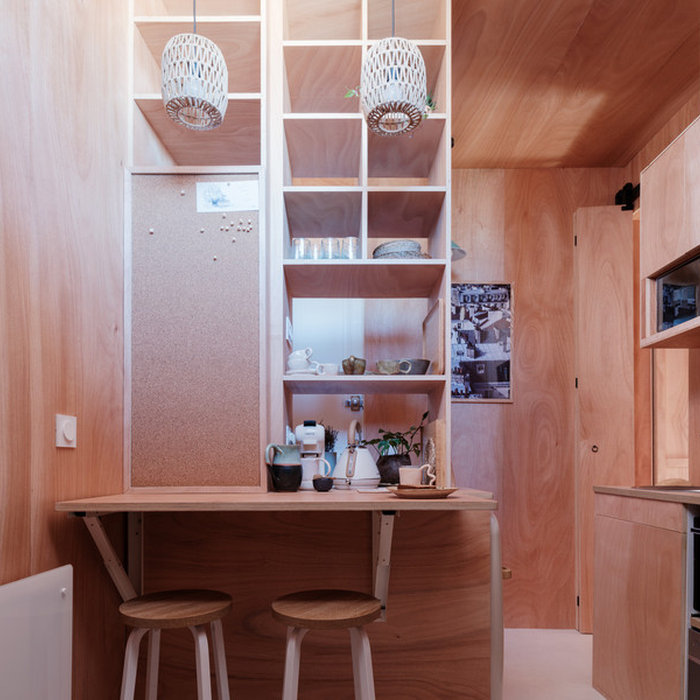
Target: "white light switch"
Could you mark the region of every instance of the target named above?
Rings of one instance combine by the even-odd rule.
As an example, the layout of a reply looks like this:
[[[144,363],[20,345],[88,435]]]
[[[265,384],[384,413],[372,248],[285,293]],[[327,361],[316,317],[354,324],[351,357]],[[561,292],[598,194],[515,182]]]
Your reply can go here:
[[[55,441],[56,447],[66,447],[75,448],[77,445],[77,417],[59,414],[55,415],[55,431],[56,439]]]

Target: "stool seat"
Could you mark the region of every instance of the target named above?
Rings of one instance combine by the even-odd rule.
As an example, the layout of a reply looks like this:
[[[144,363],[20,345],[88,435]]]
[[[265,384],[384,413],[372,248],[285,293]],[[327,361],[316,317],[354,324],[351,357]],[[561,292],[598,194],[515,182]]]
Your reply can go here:
[[[272,602],[273,615],[277,620],[290,626],[311,629],[327,629],[360,627],[378,618],[381,614],[381,602],[373,596],[361,592],[345,590],[322,589],[301,591],[283,596]]]
[[[302,640],[309,630],[346,628],[349,632],[351,643],[354,686],[356,700],[375,700],[374,683],[369,638],[364,626],[382,615],[381,601],[371,595],[355,591],[330,589],[300,591],[283,596],[273,601],[271,605],[273,618],[287,625],[287,640],[282,700],[297,700],[298,695],[299,673]]]
[[[230,595],[217,591],[197,589],[199,590],[183,590],[161,591],[140,596],[122,603],[118,610],[124,623],[130,626],[152,629],[169,629],[184,628],[209,623],[226,615],[232,609],[232,600]]]

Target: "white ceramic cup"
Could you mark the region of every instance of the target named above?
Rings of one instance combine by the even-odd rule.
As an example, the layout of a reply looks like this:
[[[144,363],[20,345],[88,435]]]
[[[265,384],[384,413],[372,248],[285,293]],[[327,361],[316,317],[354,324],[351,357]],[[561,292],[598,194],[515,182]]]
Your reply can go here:
[[[324,476],[329,476],[331,472],[331,467],[328,461],[321,457],[303,457],[300,459],[302,468],[302,481],[300,487],[303,490],[313,490],[313,477],[317,474]]]
[[[428,485],[432,486],[435,484],[436,478],[430,464],[425,464],[420,467],[399,467],[399,481],[401,485],[410,486],[418,486],[422,485],[423,472],[428,473]]]
[[[319,375],[320,374],[331,375],[338,375],[338,365],[335,363],[320,363],[317,371]]]

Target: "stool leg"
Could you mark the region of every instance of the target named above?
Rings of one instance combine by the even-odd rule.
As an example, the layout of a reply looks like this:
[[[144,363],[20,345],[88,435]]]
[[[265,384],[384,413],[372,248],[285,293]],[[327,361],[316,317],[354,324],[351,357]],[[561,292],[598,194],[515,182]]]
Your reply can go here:
[[[212,644],[216,674],[217,684],[217,694],[218,700],[230,700],[227,668],[222,626],[221,620],[215,620],[210,623],[212,639]]]
[[[198,700],[212,700],[210,673],[209,652],[205,625],[198,625],[189,627],[193,635],[195,643],[196,668]]]
[[[375,695],[373,674],[371,652],[369,638],[364,628],[359,627],[349,629],[351,641],[354,683],[356,700],[375,700]]]
[[[133,628],[128,637],[125,649],[124,664],[123,671],[121,692],[120,696],[121,700],[133,700],[134,696],[136,676],[138,664],[138,653],[142,637],[148,632],[148,628]]]
[[[157,700],[157,695],[159,661],[160,639],[160,629],[150,629],[149,642],[146,682],[146,700]]]
[[[303,638],[308,631],[306,628],[297,628],[289,626],[287,629],[287,634],[286,653],[284,675],[283,692],[282,700],[297,700],[299,675],[301,645]]]

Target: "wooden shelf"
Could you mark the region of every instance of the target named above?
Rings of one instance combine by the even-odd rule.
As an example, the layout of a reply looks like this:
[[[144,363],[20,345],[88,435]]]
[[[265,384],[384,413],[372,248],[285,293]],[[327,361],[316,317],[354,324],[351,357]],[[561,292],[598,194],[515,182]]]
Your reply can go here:
[[[198,20],[204,16],[237,15],[260,15],[260,0],[199,0],[197,4],[197,14]],[[192,16],[192,0],[134,0],[134,12],[136,16],[147,15]]]
[[[246,17],[213,17],[197,18],[197,33],[213,41],[221,50],[226,62],[229,77],[228,92],[259,93],[261,89],[260,66],[260,16]],[[144,65],[136,66],[135,92],[152,92],[160,90],[160,66],[163,49],[170,38],[178,33],[191,33],[193,29],[192,18],[191,17],[135,17],[135,26],[138,31],[135,40],[141,38],[149,53],[141,51],[137,45],[135,60],[142,64],[152,62],[152,66]]]
[[[331,191],[324,189],[298,189],[285,191],[284,198],[290,237],[321,237],[330,235],[339,237],[358,236],[361,229],[362,194],[360,187],[350,189]]]
[[[395,0],[395,35],[418,41],[423,40],[445,40],[445,14],[444,3],[439,0]],[[392,35],[392,0],[373,0],[368,5],[368,38],[373,39],[380,39]]]
[[[645,338],[641,339],[640,346],[644,348],[700,348],[700,316],[663,331],[655,333]]]
[[[392,189],[373,189],[368,192],[368,237],[375,238],[428,238],[433,235],[442,212],[446,192],[444,188],[396,188]]]
[[[326,2],[303,0],[286,0],[285,7],[284,40],[329,40],[338,41],[360,39],[362,32],[362,0],[335,0],[331,2]]]
[[[176,124],[167,116],[160,95],[135,95],[134,101],[165,148],[171,155],[176,165],[260,165],[260,146],[261,130],[260,99],[237,99],[229,101],[223,125],[211,131],[192,131]]]
[[[409,137],[399,138],[390,138],[368,132],[368,185],[386,186],[398,178],[397,185],[411,178],[423,180],[426,184],[442,186],[446,184],[444,180],[444,168],[435,167],[437,154],[444,150],[441,146],[446,120],[443,114],[431,114]]]
[[[363,42],[354,41],[341,44],[322,42],[307,43],[285,42],[284,55],[289,103],[284,110],[293,113],[360,113],[359,97],[344,97],[348,90],[357,88],[360,83]],[[425,61],[427,92],[437,100],[437,107],[441,109],[440,100],[444,92],[444,73],[443,69],[446,46],[444,41],[418,45]]]
[[[315,376],[284,376],[284,388],[293,394],[321,395],[334,394],[423,394],[442,391],[445,387],[445,377],[441,375],[417,375],[395,376],[363,375],[355,376],[340,375],[331,377]]]
[[[302,298],[428,298],[434,295],[442,282],[446,267],[446,260],[398,260],[386,261],[364,260],[329,260],[323,261],[288,261],[284,263],[284,272],[290,297]]]
[[[362,132],[362,120],[360,115],[338,115],[334,117],[330,115],[286,115],[284,122],[284,128],[292,181],[285,184],[304,184],[298,180],[340,180],[337,184],[359,184],[360,170],[360,148]]]
[[[357,98],[345,98],[346,91],[359,86],[362,55],[362,47],[360,41],[344,45],[287,45],[284,49],[284,55],[289,101],[286,111],[301,113],[342,113],[357,112],[359,107]]]

